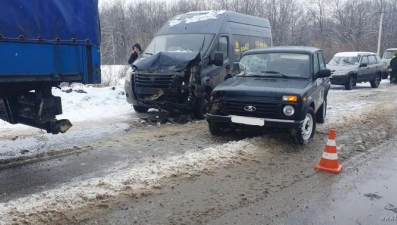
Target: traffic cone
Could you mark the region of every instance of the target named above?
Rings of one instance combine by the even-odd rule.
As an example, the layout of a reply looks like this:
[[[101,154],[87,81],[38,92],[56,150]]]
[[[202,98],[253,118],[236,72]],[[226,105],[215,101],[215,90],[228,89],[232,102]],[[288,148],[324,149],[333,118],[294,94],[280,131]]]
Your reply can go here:
[[[318,165],[315,166],[315,169],[317,169],[332,173],[338,174],[342,170],[343,166],[339,164],[338,160],[336,144],[335,139],[335,129],[331,129],[329,133],[329,138],[326,145],[321,159]]]

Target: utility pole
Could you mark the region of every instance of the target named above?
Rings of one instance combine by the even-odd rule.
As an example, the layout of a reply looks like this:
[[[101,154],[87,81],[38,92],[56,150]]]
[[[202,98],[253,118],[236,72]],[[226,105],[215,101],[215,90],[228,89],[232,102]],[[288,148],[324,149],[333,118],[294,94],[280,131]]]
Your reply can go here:
[[[381,8],[381,12],[380,21],[379,28],[378,43],[377,54],[380,55],[381,41],[382,32],[383,20],[384,9],[383,6],[383,0],[380,0]]]

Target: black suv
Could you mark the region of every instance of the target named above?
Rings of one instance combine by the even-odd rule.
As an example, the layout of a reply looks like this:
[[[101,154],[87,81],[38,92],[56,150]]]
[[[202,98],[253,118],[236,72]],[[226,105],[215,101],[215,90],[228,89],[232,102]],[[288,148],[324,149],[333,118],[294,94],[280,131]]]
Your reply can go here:
[[[214,89],[211,95],[209,104],[210,110],[206,117],[211,134],[218,135],[233,131],[239,126],[246,125],[268,127],[289,128],[295,140],[300,143],[307,143],[314,137],[316,123],[324,123],[326,114],[327,96],[330,86],[329,77],[331,73],[326,67],[321,49],[309,47],[272,47],[264,49],[246,51],[242,56],[238,64],[239,72],[222,83]]]

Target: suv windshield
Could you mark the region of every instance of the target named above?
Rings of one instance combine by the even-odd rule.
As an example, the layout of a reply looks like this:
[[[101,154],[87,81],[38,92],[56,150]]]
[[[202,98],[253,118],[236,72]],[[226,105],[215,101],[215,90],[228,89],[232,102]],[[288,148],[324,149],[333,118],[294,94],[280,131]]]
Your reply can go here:
[[[383,59],[391,59],[394,54],[396,51],[392,51],[388,50],[390,51],[385,51],[383,55]]]
[[[144,52],[143,57],[147,57],[150,55],[156,54],[160,52],[201,52],[201,54],[206,52],[212,40],[214,35],[202,34],[176,34],[172,35],[166,35],[156,36],[152,41]]]
[[[260,53],[256,54],[251,54],[243,56],[240,61],[239,64],[240,71],[239,76],[256,76],[273,77],[296,78],[309,78],[311,69],[310,59],[309,55],[305,54],[295,53]]]
[[[358,56],[334,56],[330,61],[328,64],[329,65],[357,65],[359,63],[360,59],[360,57]]]

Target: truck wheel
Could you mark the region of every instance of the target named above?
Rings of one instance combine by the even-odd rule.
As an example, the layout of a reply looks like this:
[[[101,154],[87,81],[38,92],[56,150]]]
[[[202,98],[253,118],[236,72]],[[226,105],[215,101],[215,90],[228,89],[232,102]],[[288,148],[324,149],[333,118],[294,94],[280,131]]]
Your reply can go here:
[[[316,119],[315,114],[313,108],[310,107],[307,111],[305,115],[304,121],[301,128],[297,129],[292,129],[291,132],[293,136],[293,137],[298,144],[305,144],[309,143],[312,139],[314,135],[316,126]]]
[[[352,90],[355,85],[355,79],[353,75],[349,76],[349,77],[345,85],[345,89],[348,90]]]
[[[376,75],[373,81],[370,82],[372,88],[378,88],[380,84],[381,80],[381,76],[380,74],[376,74]]]
[[[235,128],[230,126],[231,125],[227,123],[213,122],[208,122],[209,124],[209,129],[211,134],[215,136],[219,136],[232,133],[235,132]]]
[[[323,103],[320,107],[316,114],[316,122],[319,123],[323,123],[325,122],[327,107],[327,98],[325,98]]]
[[[209,105],[208,107],[209,101],[209,97],[207,93],[204,93],[202,97],[197,100],[195,105],[193,109],[193,113],[195,118],[198,119],[204,119],[209,110]]]
[[[147,107],[140,106],[134,105],[133,105],[134,110],[139,113],[145,113],[150,109]]]

